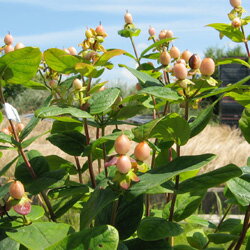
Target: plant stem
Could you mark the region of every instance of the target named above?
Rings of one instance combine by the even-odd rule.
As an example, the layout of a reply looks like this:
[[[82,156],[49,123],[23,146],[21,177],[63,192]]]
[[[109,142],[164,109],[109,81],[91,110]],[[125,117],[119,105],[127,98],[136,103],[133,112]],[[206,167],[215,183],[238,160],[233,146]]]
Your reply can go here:
[[[106,156],[106,147],[104,142],[103,144],[103,148],[102,146],[103,150],[103,154],[104,166],[105,176],[107,179],[108,175],[108,172],[106,166],[105,168]],[[102,137],[105,136],[105,126],[102,126]]]
[[[250,217],[250,205],[248,205],[245,215],[243,226],[240,236],[240,238],[239,238],[237,243],[234,249],[235,250],[239,250],[243,242],[247,232],[248,228],[249,221]]]
[[[102,172],[101,171],[101,159],[98,158],[98,173]],[[96,140],[99,139],[100,129],[98,126],[96,129]]]
[[[79,179],[79,181],[82,185],[83,183],[82,175],[81,171],[81,167],[79,159],[77,156],[74,156],[75,160],[78,173]]]
[[[230,211],[232,207],[232,204],[230,204],[224,214],[219,223],[214,231],[215,234],[219,229],[221,225],[225,219],[227,215]],[[207,243],[203,248],[204,249],[206,249],[210,243],[210,241],[209,239]]]
[[[135,46],[135,44],[133,39],[130,35],[130,40],[135,54],[137,61],[140,67],[141,63],[140,65],[140,60],[138,55],[137,50]]]
[[[92,160],[92,156],[91,151],[88,156],[88,167],[91,181],[93,189],[94,188],[96,187],[95,175],[94,174]],[[90,143],[90,139],[88,127],[87,120],[88,119],[84,118],[84,127],[86,138],[86,145],[89,145]]]
[[[112,207],[112,211],[111,216],[110,225],[115,226],[115,222],[117,214],[118,204],[119,206],[119,201],[118,199],[114,201]]]
[[[241,30],[244,38],[244,42],[248,57],[250,57],[250,52],[247,40],[245,34],[245,32],[243,26],[241,26]]]

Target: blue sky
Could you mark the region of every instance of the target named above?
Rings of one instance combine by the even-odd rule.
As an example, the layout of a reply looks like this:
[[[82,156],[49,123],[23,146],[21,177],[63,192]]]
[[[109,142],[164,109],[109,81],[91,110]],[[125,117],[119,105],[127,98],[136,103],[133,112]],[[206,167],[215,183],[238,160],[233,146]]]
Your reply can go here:
[[[178,38],[174,44],[181,50],[189,49],[191,52],[201,54],[208,46],[230,47],[234,46],[229,39],[218,40],[218,32],[204,25],[217,22],[228,22],[227,14],[232,8],[228,0],[159,0],[151,1],[145,0],[129,1],[107,0],[103,1],[97,0],[92,1],[76,0],[0,0],[1,6],[1,27],[0,38],[2,39],[9,30],[14,37],[15,42],[22,42],[27,46],[37,46],[44,50],[51,47],[64,48],[71,46],[75,46],[78,50],[77,45],[84,39],[83,35],[86,27],[96,27],[100,21],[101,21],[108,35],[105,42],[105,48],[120,48],[132,53],[132,48],[128,39],[122,38],[116,32],[123,27],[124,23],[123,15],[127,9],[133,16],[135,25],[142,30],[140,37],[135,38],[135,42],[139,52],[152,43],[147,41],[148,35],[148,29],[151,24],[159,33],[161,29],[171,29]],[[128,74],[126,70],[117,67],[112,72],[108,72],[102,77],[112,81],[123,80],[133,82],[137,81]],[[250,0],[242,0],[242,4],[250,15]],[[119,60],[119,62],[126,63],[131,66],[135,66],[131,61],[123,56]],[[250,34],[249,27],[246,33]],[[115,64],[118,60],[114,60]]]

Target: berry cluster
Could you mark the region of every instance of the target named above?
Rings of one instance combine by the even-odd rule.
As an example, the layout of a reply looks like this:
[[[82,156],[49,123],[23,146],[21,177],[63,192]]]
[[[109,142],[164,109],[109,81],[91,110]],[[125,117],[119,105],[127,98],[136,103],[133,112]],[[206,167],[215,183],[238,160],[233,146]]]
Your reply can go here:
[[[13,37],[11,34],[7,34],[4,38],[4,43],[6,44],[1,47],[1,51],[4,51],[5,55],[6,54],[15,50],[17,50],[25,47],[23,43],[19,42],[13,47],[14,38]]]

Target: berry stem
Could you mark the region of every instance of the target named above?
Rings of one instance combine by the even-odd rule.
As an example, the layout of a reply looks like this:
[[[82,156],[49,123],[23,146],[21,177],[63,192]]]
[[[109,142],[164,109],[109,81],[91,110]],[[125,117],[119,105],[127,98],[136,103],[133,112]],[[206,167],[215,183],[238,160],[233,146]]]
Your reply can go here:
[[[82,185],[83,183],[82,175],[81,171],[81,167],[79,159],[77,156],[74,156],[75,160],[78,173],[79,179],[79,181]]]
[[[136,47],[133,39],[131,35],[130,37],[130,40],[135,54],[137,61],[137,62],[139,65],[140,66],[141,66],[140,61]]]
[[[105,175],[106,179],[108,176],[108,172],[106,166],[105,168],[106,156],[106,147],[104,142],[103,144],[103,153],[104,167]],[[105,136],[105,127],[103,124],[102,129],[102,137]]]
[[[250,52],[248,44],[245,33],[243,26],[241,26],[241,30],[244,38],[244,42],[248,57],[249,59],[250,55]]]

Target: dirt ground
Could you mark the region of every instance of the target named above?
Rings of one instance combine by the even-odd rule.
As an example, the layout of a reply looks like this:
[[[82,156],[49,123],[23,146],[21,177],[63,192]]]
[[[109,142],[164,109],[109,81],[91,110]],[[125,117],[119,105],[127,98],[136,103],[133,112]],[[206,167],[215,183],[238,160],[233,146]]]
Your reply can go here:
[[[196,155],[206,153],[212,153],[218,156],[211,163],[201,170],[204,172],[224,166],[230,163],[236,164],[236,165],[241,167],[246,165],[247,159],[250,155],[250,146],[241,135],[239,129],[229,127],[225,125],[208,125],[200,134],[190,139],[188,143],[181,147],[181,155]],[[70,156],[66,154],[58,148],[54,146],[48,141],[46,139],[47,135],[43,135],[27,148],[29,150],[34,149],[40,151],[45,156],[53,154],[60,156],[70,161],[75,162],[74,157]],[[30,136],[34,136],[39,134],[46,130],[51,129],[52,122],[47,120],[42,120],[37,126]],[[0,169],[6,165],[16,155],[15,151],[10,150],[6,151],[3,151],[3,156],[0,160]],[[114,126],[110,126],[106,128],[105,134],[110,134],[114,128]],[[94,128],[90,128],[90,132],[91,138],[95,138],[96,132]],[[118,128],[125,130],[130,130],[133,126],[123,125]],[[9,176],[13,175],[14,167],[6,174]],[[1,125],[0,129],[6,126],[6,120]],[[87,172],[83,179],[87,180],[88,178]],[[80,160],[83,164],[86,159],[82,158]],[[27,123],[29,119],[24,119],[23,123]],[[131,148],[131,153],[133,152],[134,144]],[[94,165],[97,172],[96,162]]]

